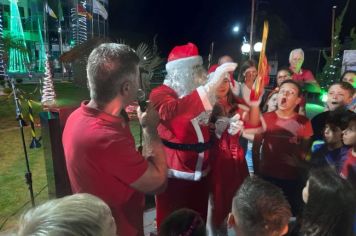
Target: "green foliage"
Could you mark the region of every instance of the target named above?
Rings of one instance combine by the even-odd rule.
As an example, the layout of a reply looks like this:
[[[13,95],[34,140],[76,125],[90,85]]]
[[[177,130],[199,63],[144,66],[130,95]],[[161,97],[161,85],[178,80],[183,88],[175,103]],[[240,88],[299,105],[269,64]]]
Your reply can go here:
[[[30,207],[30,198],[28,189],[24,179],[24,175],[26,169],[23,150],[18,126],[18,122],[15,118],[15,108],[13,96],[0,96],[0,139],[2,142],[0,149],[0,226],[6,221],[3,227],[0,231],[8,229],[14,226],[18,217],[22,212]],[[34,149],[27,149],[30,162],[30,166],[33,178],[33,187],[36,198],[36,205],[44,200],[48,199],[47,182],[43,150],[42,148]],[[88,90],[76,87],[71,83],[56,84],[59,106],[79,106],[81,101],[89,98]],[[39,126],[39,113],[42,109],[39,99],[40,98],[39,89],[36,89],[36,85],[22,84],[17,86],[23,97],[34,100],[32,104],[34,115],[37,135],[41,136],[41,130]],[[24,128],[27,148],[31,140],[31,128],[28,126]],[[23,113],[25,121],[28,123],[27,103],[21,99]],[[12,93],[11,88],[4,88],[10,90],[7,92]]]
[[[351,41],[350,45],[350,49],[355,50],[356,48],[356,34],[355,30],[356,32],[355,28],[352,28],[350,32],[350,37]]]
[[[4,88],[3,92],[6,94],[10,94],[12,90],[11,88]]]
[[[334,54],[332,57],[332,55],[328,56],[324,50],[323,55],[326,63],[321,73],[317,75],[317,79],[322,89],[326,89],[332,84],[339,81],[342,63],[342,52],[343,54],[342,46],[340,38],[340,33],[342,29],[342,23],[349,4],[349,0],[348,0],[345,6],[340,15],[336,18],[335,22],[334,37],[332,40],[332,46]]]
[[[2,140],[2,144],[0,150],[0,174],[1,172],[0,179],[0,226],[2,226],[1,231],[14,227],[20,214],[31,207],[29,191],[24,178],[26,168],[20,133],[18,127],[13,127],[12,129],[0,130],[0,140]],[[32,174],[34,195],[36,195],[35,202],[38,204],[49,198],[48,196],[46,187],[47,183],[44,165],[43,148],[37,149],[27,149]],[[27,144],[29,144],[29,139],[31,131],[29,127],[25,127],[24,131]],[[38,128],[37,131],[41,131]]]
[[[141,86],[144,91],[145,91],[147,95],[150,89],[150,82],[153,76],[155,70],[159,68],[159,66],[163,63],[163,59],[158,55],[157,49],[155,45],[153,45],[152,49],[151,47],[144,43],[140,43],[136,49],[136,53],[140,59],[140,63],[139,64],[141,72]]]

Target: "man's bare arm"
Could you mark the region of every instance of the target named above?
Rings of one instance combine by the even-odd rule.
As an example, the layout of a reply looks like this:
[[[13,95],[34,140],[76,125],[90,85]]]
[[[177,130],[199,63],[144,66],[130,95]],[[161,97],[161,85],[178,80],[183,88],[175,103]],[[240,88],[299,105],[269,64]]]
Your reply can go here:
[[[167,180],[167,167],[165,154],[161,140],[157,133],[158,115],[152,106],[149,106],[146,112],[139,115],[140,121],[143,128],[144,148],[144,154],[147,158],[148,163],[148,167],[144,174],[137,180],[130,186],[140,191],[146,193],[156,193],[164,188]]]

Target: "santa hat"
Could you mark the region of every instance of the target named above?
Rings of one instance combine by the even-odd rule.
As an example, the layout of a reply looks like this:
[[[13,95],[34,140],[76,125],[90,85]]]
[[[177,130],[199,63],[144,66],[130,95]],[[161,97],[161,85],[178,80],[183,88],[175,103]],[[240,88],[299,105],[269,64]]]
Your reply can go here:
[[[202,65],[203,63],[202,58],[199,54],[198,49],[194,44],[189,42],[188,44],[184,45],[177,46],[173,48],[168,57],[168,61],[166,65],[166,69],[168,73],[171,71],[178,69],[187,67],[191,67],[195,65]]]
[[[219,65],[217,64],[213,64],[213,66],[212,64],[208,70],[208,74],[210,74],[214,72],[215,72],[215,71]]]
[[[230,86],[231,90],[235,96],[238,96],[239,94],[239,86],[236,82],[233,77],[233,72],[231,72],[229,73],[230,77],[229,75],[230,81]],[[209,78],[212,77],[215,72],[215,70],[220,66],[217,64],[213,64],[208,70],[208,74]]]

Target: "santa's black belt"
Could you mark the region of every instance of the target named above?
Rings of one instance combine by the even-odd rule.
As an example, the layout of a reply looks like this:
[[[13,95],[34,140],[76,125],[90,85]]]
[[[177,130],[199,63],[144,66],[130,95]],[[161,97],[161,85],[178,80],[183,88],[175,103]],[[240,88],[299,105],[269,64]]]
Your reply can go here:
[[[196,144],[186,144],[176,143],[170,142],[164,139],[162,139],[162,143],[167,147],[173,149],[187,151],[195,151],[199,153],[203,152],[211,147],[213,143],[213,142],[211,139],[209,142],[203,143],[200,142]]]

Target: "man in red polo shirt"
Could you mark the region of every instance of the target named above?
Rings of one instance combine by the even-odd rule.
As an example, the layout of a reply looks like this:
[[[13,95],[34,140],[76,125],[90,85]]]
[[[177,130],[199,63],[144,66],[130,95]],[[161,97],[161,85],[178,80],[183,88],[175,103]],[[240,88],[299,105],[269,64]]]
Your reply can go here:
[[[309,70],[302,68],[302,65],[304,61],[304,51],[300,48],[291,51],[289,57],[290,69],[293,73],[292,75],[292,79],[299,83],[303,88],[306,84],[308,84],[312,85],[312,86],[309,92],[320,92],[320,87],[315,78],[312,72]]]
[[[143,235],[143,225],[144,193],[156,193],[165,184],[167,177],[167,169],[163,147],[157,133],[158,117],[157,113],[150,105],[144,113],[139,110],[138,115],[143,130],[148,158],[144,158],[135,148],[135,142],[129,128],[128,118],[124,108],[135,100],[137,96],[139,77],[139,59],[135,52],[126,45],[111,43],[101,45],[93,50],[88,59],[87,74],[91,100],[81,104],[80,108],[74,111],[68,119],[63,134],[63,143],[67,167],[72,189],[74,193],[84,192],[93,194],[105,201],[110,207],[116,222],[118,235]]]
[[[150,100],[158,112],[160,119],[160,123],[158,127],[158,131],[165,147],[168,169],[168,180],[167,189],[156,197],[157,221],[158,227],[167,216],[176,210],[184,207],[192,209],[200,213],[203,219],[206,220],[209,193],[207,175],[209,172],[209,149],[211,146],[208,122],[212,108],[216,100],[215,93],[216,89],[227,74],[235,69],[237,65],[236,63],[226,63],[218,67],[213,77],[206,84],[206,72],[202,65],[203,63],[201,56],[199,56],[197,47],[192,42],[185,45],[177,46],[170,52],[166,66],[167,74],[162,86],[155,88],[150,95]]]

